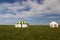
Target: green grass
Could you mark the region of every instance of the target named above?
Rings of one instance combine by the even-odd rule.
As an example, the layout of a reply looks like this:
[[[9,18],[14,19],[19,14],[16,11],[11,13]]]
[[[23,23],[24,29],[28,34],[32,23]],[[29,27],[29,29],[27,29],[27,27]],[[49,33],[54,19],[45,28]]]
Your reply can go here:
[[[34,25],[30,26],[27,28],[16,28],[12,25],[0,25],[0,40],[60,40],[60,27],[58,28],[56,28],[52,29],[54,28],[49,28],[49,26],[43,26],[41,25],[37,26],[39,25]]]

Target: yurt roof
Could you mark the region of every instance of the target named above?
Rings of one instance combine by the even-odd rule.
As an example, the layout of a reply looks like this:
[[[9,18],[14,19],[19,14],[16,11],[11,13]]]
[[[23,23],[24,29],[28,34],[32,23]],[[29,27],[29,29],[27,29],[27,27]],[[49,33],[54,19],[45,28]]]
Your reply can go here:
[[[57,24],[57,22],[53,21],[49,24]]]
[[[17,24],[29,24],[23,20],[21,20],[16,23]]]

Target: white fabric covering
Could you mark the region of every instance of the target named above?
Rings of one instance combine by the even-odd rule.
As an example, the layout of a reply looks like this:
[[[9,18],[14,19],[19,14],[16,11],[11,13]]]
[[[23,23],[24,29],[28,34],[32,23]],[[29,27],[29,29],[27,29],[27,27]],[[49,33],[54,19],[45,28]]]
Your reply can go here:
[[[49,24],[51,28],[58,28],[58,23],[57,23],[53,21],[54,22],[52,22]]]

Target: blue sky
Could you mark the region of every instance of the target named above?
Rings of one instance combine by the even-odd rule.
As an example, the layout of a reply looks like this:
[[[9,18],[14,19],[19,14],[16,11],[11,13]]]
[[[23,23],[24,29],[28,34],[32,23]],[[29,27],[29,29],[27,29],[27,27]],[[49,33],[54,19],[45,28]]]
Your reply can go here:
[[[20,20],[24,20],[28,22],[29,24],[38,25],[48,25],[51,21],[55,21],[60,24],[60,1],[58,0],[0,0],[0,24],[4,24],[2,25],[6,24],[10,25],[8,24],[15,24],[16,22]]]

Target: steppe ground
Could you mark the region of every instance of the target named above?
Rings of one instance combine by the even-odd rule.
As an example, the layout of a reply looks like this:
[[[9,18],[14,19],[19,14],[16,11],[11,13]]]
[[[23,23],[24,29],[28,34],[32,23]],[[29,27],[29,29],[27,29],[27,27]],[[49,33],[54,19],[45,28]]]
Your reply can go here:
[[[45,25],[30,25],[29,27],[25,28],[15,28],[14,25],[0,25],[0,40],[60,40],[60,27],[56,28],[50,28],[49,26]]]

